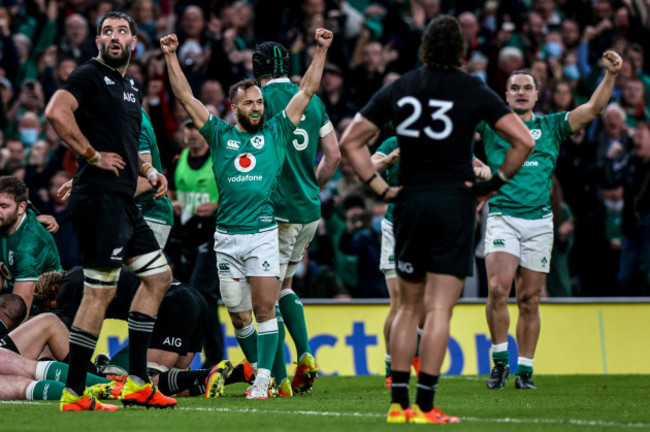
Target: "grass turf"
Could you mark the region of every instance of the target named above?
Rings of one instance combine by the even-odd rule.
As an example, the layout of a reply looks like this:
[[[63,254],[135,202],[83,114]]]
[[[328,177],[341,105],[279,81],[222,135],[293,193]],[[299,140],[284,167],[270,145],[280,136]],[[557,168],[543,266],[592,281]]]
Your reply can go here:
[[[388,425],[385,421],[391,391],[383,388],[383,377],[323,377],[317,379],[313,394],[259,401],[249,401],[240,396],[245,388],[241,385],[228,386],[224,397],[210,400],[201,397],[180,399],[174,410],[123,409],[116,413],[59,413],[57,402],[32,401],[0,402],[0,431],[59,431],[72,432],[82,430],[140,431],[229,431],[238,430],[283,431],[292,430],[304,432],[327,431],[391,430],[421,427],[417,425]],[[512,376],[505,389],[487,390],[485,384],[487,377],[443,377],[438,387],[435,404],[448,414],[461,417],[462,424],[441,426],[456,431],[609,431],[650,430],[650,376],[631,375],[589,376],[534,376],[538,390],[515,390]],[[415,384],[412,380],[411,393],[413,402]]]

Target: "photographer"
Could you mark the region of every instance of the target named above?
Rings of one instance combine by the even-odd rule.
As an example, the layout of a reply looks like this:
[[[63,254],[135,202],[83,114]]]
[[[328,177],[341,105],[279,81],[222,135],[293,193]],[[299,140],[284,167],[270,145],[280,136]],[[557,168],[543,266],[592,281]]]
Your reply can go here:
[[[384,277],[379,269],[380,243],[378,236],[372,229],[371,214],[365,207],[363,198],[357,195],[348,195],[343,202],[343,208],[346,221],[346,230],[342,233],[339,243],[339,247],[343,253],[353,256],[357,259],[357,286],[347,287],[353,298],[366,298],[389,297]]]

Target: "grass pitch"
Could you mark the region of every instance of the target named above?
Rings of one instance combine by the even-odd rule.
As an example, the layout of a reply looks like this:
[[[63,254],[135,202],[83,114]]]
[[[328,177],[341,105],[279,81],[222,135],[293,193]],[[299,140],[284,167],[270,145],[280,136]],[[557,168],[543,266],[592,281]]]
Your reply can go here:
[[[56,402],[9,401],[0,403],[0,430],[4,432],[15,431],[59,431],[70,432],[98,430],[127,432],[132,431],[285,431],[313,432],[318,431],[374,431],[427,428],[419,425],[388,425],[385,421],[391,391],[383,388],[383,377],[318,377],[312,394],[258,401],[249,401],[240,396],[245,389],[243,385],[228,386],[224,397],[210,400],[201,397],[180,399],[174,410],[123,409],[116,413],[60,413]],[[650,431],[650,376],[629,375],[587,376],[534,376],[538,390],[515,390],[512,376],[504,389],[491,391],[486,388],[486,376],[475,377],[443,376],[438,387],[435,403],[448,414],[461,417],[462,424],[428,426],[458,431]],[[414,401],[415,381],[411,381],[411,394]]]

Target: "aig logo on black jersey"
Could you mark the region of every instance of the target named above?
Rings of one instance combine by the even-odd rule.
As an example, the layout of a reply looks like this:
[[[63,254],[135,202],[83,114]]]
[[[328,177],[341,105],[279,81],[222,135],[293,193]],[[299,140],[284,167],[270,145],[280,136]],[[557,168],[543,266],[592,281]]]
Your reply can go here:
[[[124,92],[124,96],[123,99],[130,102],[135,103],[136,101],[135,95],[132,93],[130,93]]]

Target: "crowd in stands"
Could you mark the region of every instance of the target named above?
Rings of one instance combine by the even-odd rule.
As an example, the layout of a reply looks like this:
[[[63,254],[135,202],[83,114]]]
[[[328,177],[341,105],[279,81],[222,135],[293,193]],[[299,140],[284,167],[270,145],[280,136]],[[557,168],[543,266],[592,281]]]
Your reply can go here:
[[[47,101],[75,68],[96,55],[96,24],[109,9],[129,12],[138,25],[138,39],[128,71],[146,94],[142,105],[152,118],[164,169],[169,172],[186,141],[183,137],[186,114],[171,92],[158,39],[174,31],[180,37],[179,59],[194,93],[215,115],[234,123],[227,90],[235,81],[252,77],[252,53],[257,43],[274,40],[287,46],[292,56],[292,80],[299,81],[315,51],[314,30],[322,26],[335,32],[319,94],[337,131],[342,132],[355,114],[378,89],[421,64],[418,57],[419,42],[425,25],[438,14],[453,14],[460,21],[468,46],[462,69],[478,77],[499,94],[504,96],[507,77],[516,69],[529,68],[540,84],[536,115],[570,110],[590,96],[604,73],[598,61],[605,49],[613,49],[625,59],[610,104],[599,119],[561,144],[551,199],[556,233],[547,291],[548,296],[650,296],[650,64],[650,0],[492,0],[484,1],[422,0],[255,0],[190,2],[182,0],[15,0],[1,2],[0,20],[0,173],[22,177],[30,188],[30,198],[41,213],[54,215],[61,227],[55,236],[64,269],[78,265],[77,248],[65,204],[55,193],[76,171],[76,159],[43,117]],[[296,273],[294,287],[301,297],[368,298],[389,296],[379,267],[380,227],[385,204],[377,201],[344,160],[336,176],[321,193],[322,215],[317,236]],[[474,295],[486,295],[481,239],[477,235],[477,274]],[[172,259],[181,255],[172,235],[166,251]],[[385,129],[370,145],[373,149],[392,133]],[[475,154],[484,160],[481,141],[476,142]],[[477,233],[486,215],[477,215]]]

